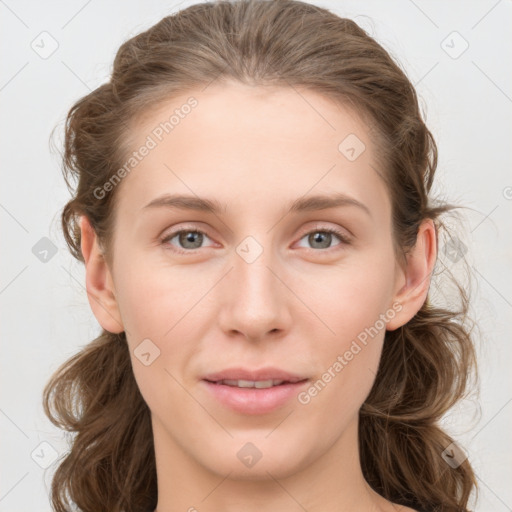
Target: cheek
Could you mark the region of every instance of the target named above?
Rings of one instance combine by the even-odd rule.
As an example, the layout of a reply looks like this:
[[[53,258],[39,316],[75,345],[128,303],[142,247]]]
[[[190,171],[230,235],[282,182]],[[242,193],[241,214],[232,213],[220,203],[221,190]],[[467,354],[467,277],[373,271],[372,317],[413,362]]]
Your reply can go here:
[[[386,319],[392,318],[394,311],[388,311],[392,297],[394,259],[382,256],[371,260],[361,258],[358,264],[340,268],[335,272],[329,272],[319,279],[318,274],[308,287],[308,303],[324,324],[322,339],[316,346],[324,373],[320,375],[317,382],[304,398],[304,402],[316,402],[319,410],[327,411],[329,415],[336,412],[340,422],[358,410],[372,387],[377,371],[385,335]],[[308,321],[302,326],[306,329],[311,328],[311,337],[315,331],[318,339],[319,320],[315,319],[308,328]]]
[[[333,442],[337,435],[344,430],[352,419],[357,416],[358,412],[372,388],[378,369],[385,333],[385,322],[379,317],[382,313],[382,301],[374,300],[354,300],[344,297],[337,302],[338,308],[328,321],[337,335],[329,341],[329,336],[325,336],[323,342],[316,345],[321,361],[320,367],[322,371],[298,399],[310,413],[307,417],[316,424],[318,429],[322,429],[326,436],[325,443]],[[325,425],[331,426],[325,430]]]
[[[118,295],[117,301],[123,322],[127,331],[132,334],[132,338],[152,338],[161,339],[181,319],[197,300],[199,293],[204,294],[204,286],[188,272],[163,265],[153,264],[147,261],[143,263],[141,259],[135,259],[125,264],[125,269],[119,264],[119,285],[115,284]]]
[[[116,294],[118,305],[128,341],[134,374],[141,393],[149,406],[162,395],[167,405],[173,400],[182,395],[182,390],[173,376],[181,383],[183,377],[177,374],[177,368],[185,367],[197,348],[194,344],[197,339],[201,339],[201,309],[196,307],[199,299],[208,291],[207,280],[197,279],[197,272],[184,267],[176,268],[163,264],[149,264],[141,258],[132,257],[130,261],[120,262],[118,266],[118,283],[116,283]]]
[[[342,264],[338,268],[330,269],[323,273],[317,273],[306,278],[302,285],[302,289],[307,290],[307,303],[310,308],[325,324],[325,338],[329,339],[329,330],[332,341],[338,340],[342,345],[354,338],[365,329],[376,325],[380,331],[384,327],[379,319],[391,305],[393,289],[394,263],[391,256],[370,259],[362,257],[355,263]],[[318,318],[314,324],[318,329]]]

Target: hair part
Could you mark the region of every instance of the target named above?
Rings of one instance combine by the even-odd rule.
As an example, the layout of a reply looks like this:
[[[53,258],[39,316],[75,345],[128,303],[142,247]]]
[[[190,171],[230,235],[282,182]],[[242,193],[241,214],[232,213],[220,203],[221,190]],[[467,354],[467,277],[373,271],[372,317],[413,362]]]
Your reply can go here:
[[[393,239],[398,259],[404,264],[407,252],[414,246],[421,221],[432,218],[438,231],[444,227],[440,216],[456,206],[432,202],[429,196],[437,164],[437,146],[422,118],[415,89],[402,69],[374,39],[350,19],[342,18],[324,8],[294,0],[243,0],[199,3],[164,18],[149,29],[124,42],[116,53],[111,79],[75,103],[66,117],[63,163],[63,176],[73,197],[64,206],[61,217],[63,233],[72,255],[82,263],[79,217],[86,215],[101,243],[107,261],[112,264],[116,201],[122,183],[100,200],[93,194],[119,170],[132,148],[129,128],[170,97],[213,83],[237,82],[248,85],[307,88],[351,109],[368,125],[379,160],[379,172],[387,184],[392,205]],[[447,512],[465,511],[476,480],[468,459],[453,470],[440,455],[453,440],[437,423],[450,407],[464,396],[470,378],[476,371],[474,350],[467,322],[468,294],[459,286],[460,308],[435,307],[428,298],[416,315],[404,326],[386,333],[380,365],[373,387],[359,413],[359,446],[363,475],[374,490],[389,500],[408,506]],[[141,395],[133,375],[126,335],[104,332],[59,368],[45,387],[43,401],[46,414],[55,425],[74,434],[72,446],[53,476],[51,500],[56,512],[65,512],[71,500],[84,511],[137,512],[155,509],[157,501],[156,467],[149,409]]]

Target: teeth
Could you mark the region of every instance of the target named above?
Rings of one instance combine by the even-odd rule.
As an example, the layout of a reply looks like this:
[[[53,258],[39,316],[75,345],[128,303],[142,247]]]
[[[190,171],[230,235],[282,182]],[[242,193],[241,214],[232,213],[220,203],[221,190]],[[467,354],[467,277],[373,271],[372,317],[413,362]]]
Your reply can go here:
[[[274,379],[275,380],[269,379],[271,380],[261,381],[235,380],[223,380],[218,382],[218,384],[222,384],[230,386],[238,387],[243,388],[256,388],[261,389],[268,388],[282,384],[285,381]]]

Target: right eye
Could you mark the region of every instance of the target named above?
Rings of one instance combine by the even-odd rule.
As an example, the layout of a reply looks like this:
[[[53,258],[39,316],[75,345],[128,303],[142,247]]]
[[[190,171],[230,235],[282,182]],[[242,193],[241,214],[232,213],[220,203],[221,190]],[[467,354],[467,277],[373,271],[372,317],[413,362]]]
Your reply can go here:
[[[161,243],[167,246],[171,245],[173,247],[170,249],[183,254],[192,252],[197,249],[201,248],[201,244],[205,236],[207,236],[205,232],[197,229],[179,229],[165,236],[161,241]],[[178,244],[182,244],[182,247],[177,247],[169,243],[176,238]]]

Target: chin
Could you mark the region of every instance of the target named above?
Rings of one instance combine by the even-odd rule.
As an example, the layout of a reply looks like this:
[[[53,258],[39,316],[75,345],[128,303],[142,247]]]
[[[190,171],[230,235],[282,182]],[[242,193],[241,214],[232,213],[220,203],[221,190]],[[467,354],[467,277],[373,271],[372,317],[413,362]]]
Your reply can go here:
[[[247,435],[243,440],[231,439],[228,447],[224,445],[210,454],[208,459],[204,458],[204,451],[201,455],[201,463],[211,471],[223,477],[229,474],[229,478],[235,480],[266,480],[276,478],[286,478],[296,473],[311,464],[313,457],[308,455],[308,451],[303,443],[291,443],[289,439],[285,444],[276,438],[275,442],[267,438],[268,432],[264,432],[260,437],[254,437],[252,441],[247,441]]]

